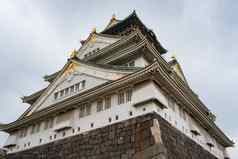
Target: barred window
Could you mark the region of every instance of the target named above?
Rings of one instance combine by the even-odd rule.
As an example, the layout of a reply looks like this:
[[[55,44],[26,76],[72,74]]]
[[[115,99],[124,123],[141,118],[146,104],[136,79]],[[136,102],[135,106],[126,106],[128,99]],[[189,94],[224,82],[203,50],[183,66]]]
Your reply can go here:
[[[91,113],[91,104],[89,103],[85,104],[81,106],[80,105],[79,112],[79,118],[90,115]]]
[[[65,92],[66,97],[69,93],[69,88],[66,88],[65,91]]]
[[[109,109],[111,106],[111,96],[106,96],[105,99],[105,109]]]
[[[103,101],[102,100],[98,100],[97,103],[97,112],[99,112],[103,110]]]
[[[40,123],[36,125],[36,132],[39,132],[40,130],[41,123]]]
[[[55,101],[58,97],[58,93],[57,91],[54,95],[54,96]]]
[[[36,130],[36,125],[34,124],[32,125],[31,134],[34,134]]]
[[[49,123],[48,128],[53,128],[54,122],[54,118],[50,118],[52,119],[49,119],[49,122],[48,125]]]
[[[80,88],[80,83],[77,83],[75,86],[75,91],[78,92]]]
[[[70,93],[73,93],[74,91],[74,85],[70,87]]]
[[[84,89],[85,87],[86,81],[84,80],[80,82],[69,87],[54,93],[54,98],[55,100],[59,98],[60,96],[61,98],[70,95],[68,94],[72,94],[80,91],[80,89]]]
[[[81,105],[83,106],[80,106],[79,112],[79,116],[80,118],[85,116],[85,105]]]
[[[124,92],[119,92],[118,97],[118,104],[124,104]]]
[[[26,137],[27,135],[27,133],[28,129],[26,128],[25,127],[22,131],[22,137]]]
[[[64,90],[61,90],[60,93],[60,97],[63,97],[64,95]]]
[[[54,120],[54,118],[51,118],[45,121],[44,129],[46,129],[44,130],[51,128],[53,128]]]
[[[126,89],[126,102],[130,102],[132,98],[132,89],[130,87],[127,91]]]
[[[82,82],[82,89],[84,89],[86,84],[86,81],[84,79]]]
[[[128,63],[128,65],[132,67],[136,66],[135,65],[135,61],[134,60]]]
[[[86,104],[86,115],[90,115],[91,113],[91,104]]]
[[[44,124],[44,128],[45,130],[48,129],[48,122],[50,121],[46,120]]]

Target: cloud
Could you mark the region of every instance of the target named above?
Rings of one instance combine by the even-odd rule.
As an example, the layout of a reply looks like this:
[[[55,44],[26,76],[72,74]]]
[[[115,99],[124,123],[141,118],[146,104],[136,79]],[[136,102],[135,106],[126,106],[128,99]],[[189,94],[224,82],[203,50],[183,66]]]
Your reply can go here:
[[[88,34],[95,25],[100,30],[107,24],[113,12],[120,18],[127,16],[135,8],[144,23],[156,33],[160,41],[169,51],[168,56],[175,53],[183,68],[190,85],[203,101],[217,116],[217,123],[228,135],[237,139],[238,133],[238,128],[234,126],[234,121],[237,121],[237,117],[238,108],[236,104],[238,101],[237,95],[238,79],[237,63],[238,59],[237,49],[238,23],[236,16],[238,11],[238,1],[232,1],[210,0],[194,1],[184,0],[179,1],[167,0],[169,1],[145,0],[131,1],[122,0],[120,1],[109,0],[99,1],[66,0],[52,1],[29,1],[25,0],[19,1],[14,0],[10,1],[5,0],[1,2],[0,11],[0,47],[1,55],[0,72],[1,103],[0,122],[7,122],[14,121],[29,106],[21,103],[20,97],[31,93],[46,86],[42,79],[44,75],[54,72],[63,66],[67,59],[69,49],[80,47],[79,41],[86,38]],[[238,158],[238,154],[234,152],[237,148],[232,151],[232,158]],[[4,142],[5,135],[0,134],[0,144]]]

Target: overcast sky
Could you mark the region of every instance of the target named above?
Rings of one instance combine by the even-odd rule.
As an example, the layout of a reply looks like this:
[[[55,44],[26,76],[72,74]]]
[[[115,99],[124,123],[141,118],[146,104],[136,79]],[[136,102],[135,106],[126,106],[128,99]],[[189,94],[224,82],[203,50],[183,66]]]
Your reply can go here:
[[[93,27],[97,27],[97,31],[102,30],[110,20],[112,14],[116,14],[117,18],[121,19],[127,16],[135,9],[143,22],[156,33],[159,40],[165,48],[169,51],[168,56],[174,53],[181,64],[188,81],[193,90],[197,93],[202,100],[217,116],[217,123],[234,141],[238,141],[238,109],[237,105],[238,101],[238,44],[238,1],[220,0],[202,0],[198,1],[184,0],[127,0],[103,0],[99,1],[63,0],[1,0],[0,7],[0,53],[1,57],[0,68],[1,73],[0,76],[0,122],[10,122],[15,120],[27,109],[28,105],[22,103],[20,98],[24,95],[28,95],[46,86],[42,78],[44,75],[52,73],[58,70],[64,65],[67,60],[69,50],[80,47],[80,40],[85,39],[91,31]],[[236,148],[230,151],[233,159],[238,158],[238,149]],[[6,134],[0,132],[0,145],[5,141]]]

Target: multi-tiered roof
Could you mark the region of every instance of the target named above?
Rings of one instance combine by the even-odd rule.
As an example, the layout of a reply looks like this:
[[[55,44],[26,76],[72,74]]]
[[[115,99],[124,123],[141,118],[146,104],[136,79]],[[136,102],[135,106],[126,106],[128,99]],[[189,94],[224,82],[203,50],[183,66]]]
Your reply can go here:
[[[172,61],[168,62],[161,56],[167,52],[165,48],[161,45],[153,31],[147,28],[140,20],[135,12],[134,12],[123,20],[117,20],[114,15],[104,30],[99,33],[94,30],[92,31],[87,39],[81,42],[82,46],[77,50],[73,51],[72,55],[62,69],[50,75],[45,76],[44,79],[49,82],[49,85],[45,88],[31,95],[23,97],[23,102],[31,104],[30,106],[22,115],[22,116],[12,123],[0,125],[1,131],[11,132],[19,129],[37,120],[43,119],[52,114],[67,110],[74,109],[76,104],[90,99],[101,94],[117,89],[126,85],[130,85],[149,80],[154,80],[163,91],[174,96],[178,102],[182,104],[187,111],[197,120],[200,125],[204,128],[222,145],[226,147],[234,145],[233,143],[217,126],[214,121],[214,116],[193,91],[192,91],[187,82],[179,64],[174,57]],[[39,104],[47,94],[58,78],[70,71],[72,67],[82,66],[88,68],[94,68],[102,72],[110,72],[112,76],[111,77],[107,77],[109,81],[75,95],[57,103],[53,103],[49,106],[42,108],[40,108]],[[145,67],[123,66],[123,62],[141,55],[150,63]]]

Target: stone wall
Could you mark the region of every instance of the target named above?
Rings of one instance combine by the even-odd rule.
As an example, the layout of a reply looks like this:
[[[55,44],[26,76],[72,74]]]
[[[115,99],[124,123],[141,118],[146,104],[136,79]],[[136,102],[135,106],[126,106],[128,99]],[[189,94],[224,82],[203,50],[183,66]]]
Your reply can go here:
[[[167,159],[214,159],[216,158],[193,141],[174,128],[166,121],[156,114],[151,113],[122,122],[101,128],[89,132],[53,142],[48,144],[37,147],[18,153],[8,155],[7,159],[83,159]]]
[[[4,150],[0,148],[0,159],[5,159],[6,152]]]

